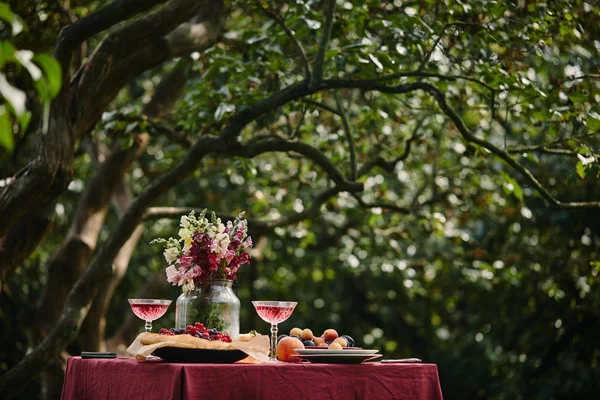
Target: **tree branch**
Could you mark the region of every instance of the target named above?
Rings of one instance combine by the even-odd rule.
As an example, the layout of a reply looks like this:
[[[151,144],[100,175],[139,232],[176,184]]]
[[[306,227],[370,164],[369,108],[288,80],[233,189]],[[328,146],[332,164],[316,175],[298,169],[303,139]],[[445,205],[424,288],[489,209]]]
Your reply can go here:
[[[354,192],[360,190],[357,186],[346,183],[340,183],[318,194],[314,199],[311,207],[299,213],[294,213],[272,220],[264,220],[248,219],[248,225],[250,230],[254,232],[258,231],[260,235],[267,233],[278,227],[289,226],[307,219],[311,219],[317,217],[320,212],[320,207],[335,195],[345,191]],[[193,211],[198,213],[202,211],[202,208],[173,207],[150,207],[143,216],[144,220],[155,220],[164,218],[171,219],[176,219]],[[221,213],[216,213],[217,216],[223,220],[233,220],[234,216]]]
[[[403,153],[397,157],[393,160],[387,161],[382,157],[380,156],[372,160],[368,161],[362,165],[357,174],[358,178],[365,175],[373,168],[378,166],[387,172],[392,173],[398,163],[407,159],[410,154],[412,143],[418,138],[419,134],[419,129],[422,125],[424,118],[419,120],[411,136],[405,143],[405,147]]]
[[[165,2],[167,0],[117,0],[98,10],[78,20],[62,29],[56,46],[54,52],[55,56],[60,63],[63,71],[68,71],[72,52],[75,47],[96,34],[108,29],[116,24],[142,12],[158,4]]]
[[[579,139],[587,138],[599,135],[600,132],[590,132],[583,134],[570,136],[553,141],[536,145],[523,145],[511,146],[506,149],[507,153],[514,154],[529,152],[537,152],[549,154],[561,155],[576,156],[579,152],[572,150],[552,147],[566,142],[570,140],[576,141],[577,143],[581,143]],[[593,155],[598,159],[600,156],[598,153]]]
[[[35,343],[45,336],[52,328],[60,316],[61,307],[66,301],[69,291],[83,273],[95,248],[113,192],[134,160],[145,150],[149,140],[148,135],[139,135],[131,148],[122,150],[118,145],[100,166],[94,176],[88,184],[78,203],[69,232],[60,248],[47,264],[47,282],[38,302],[35,321],[33,329],[38,332],[33,333]]]
[[[139,224],[130,237],[121,248],[113,261],[112,276],[109,281],[102,283],[87,315],[81,327],[80,340],[82,348],[92,351],[106,351],[105,332],[107,311],[114,292],[125,274],[131,257],[142,234],[142,224]],[[142,111],[146,116],[159,117],[165,112],[171,109],[184,90],[188,75],[189,58],[183,58],[170,73],[163,77],[157,86],[150,102],[145,105]],[[122,217],[132,202],[132,194],[125,182],[121,179],[120,183],[115,187],[112,196],[118,215]],[[139,134],[136,139],[147,135]],[[54,307],[59,305],[53,302]],[[135,158],[139,158],[139,152]]]
[[[350,182],[346,181],[342,174],[328,157],[320,151],[314,147],[305,143],[274,138],[270,139],[261,140],[257,142],[248,144],[235,150],[234,155],[249,158],[268,152],[278,151],[289,152],[296,152],[316,162],[330,177],[335,183],[340,184],[350,189],[349,191],[359,190],[363,190],[363,184],[358,182]]]
[[[447,104],[444,94],[436,87],[430,84],[426,83],[423,89],[435,98],[439,106],[455,125],[465,140],[480,146],[486,149],[503,160],[509,165],[520,173],[527,181],[533,185],[541,196],[551,204],[563,208],[571,209],[586,208],[600,208],[600,201],[582,202],[564,202],[559,200],[550,193],[525,166],[520,163],[507,152],[499,148],[493,144],[471,133],[461,118],[452,107]]]
[[[327,49],[331,34],[333,23],[336,0],[329,0],[327,4],[326,14],[326,18],[317,53],[313,66],[313,74],[310,81],[312,87],[317,84],[323,79],[323,73],[325,54]]]
[[[424,82],[418,82],[389,86],[380,84],[380,80],[354,80],[332,79],[323,81],[316,87],[308,87],[305,81],[292,85],[278,93],[260,102],[234,117],[221,136],[226,140],[231,139],[237,135],[243,126],[252,119],[285,103],[325,89],[332,89],[353,88],[368,91],[377,91],[388,94],[402,94],[418,90],[422,90],[431,95],[445,114],[450,118],[466,141],[473,143],[488,150],[503,160],[523,176],[529,182],[533,185],[543,198],[553,205],[563,208],[573,209],[582,208],[600,208],[600,201],[584,202],[566,202],[556,199],[535,177],[530,170],[516,160],[507,152],[487,141],[471,133],[461,118],[453,108],[449,106],[443,93],[434,85]]]
[[[338,95],[337,91],[333,93],[339,113],[338,115],[341,117],[344,128],[346,139],[348,143],[349,147],[350,157],[350,169],[349,180],[355,181],[357,177],[357,170],[356,151],[353,138],[351,129],[345,112]]]
[[[144,71],[157,65],[173,57],[185,56],[192,51],[201,51],[211,46],[218,41],[221,33],[221,26],[217,21],[221,19],[223,10],[218,3],[211,2],[200,11],[198,17],[189,22],[182,24],[165,37],[159,37],[144,47],[136,46],[125,56],[119,59],[111,60],[111,64],[103,69],[101,65],[97,65],[95,70],[84,70],[80,79],[78,97],[92,100],[82,104],[78,103],[73,106],[77,111],[80,123],[77,130],[85,135],[97,122],[102,112],[110,103],[125,84]],[[185,11],[179,19],[189,18],[189,14]],[[169,3],[156,12],[169,5]]]
[[[100,283],[111,278],[112,261],[122,246],[131,235],[141,219],[147,207],[163,193],[181,182],[195,170],[207,153],[222,153],[225,149],[225,145],[222,140],[212,137],[204,137],[199,139],[181,162],[167,173],[156,180],[145,189],[129,208],[110,237],[102,246],[79,281],[75,284],[69,295],[62,315],[46,338],[13,368],[0,377],[0,392],[4,393],[11,392],[21,387],[35,376],[47,361],[57,354],[69,343],[75,338],[93,299]]]
[[[190,19],[204,3],[192,0],[172,0],[163,6],[128,23],[109,34],[96,49],[87,64],[83,66],[78,76],[76,101],[74,105],[78,111],[79,119],[92,125],[98,120],[88,115],[98,115],[112,99],[116,93],[131,76],[127,74],[128,70],[122,71],[122,62],[135,50],[144,48],[148,45],[159,40],[179,25]],[[115,70],[122,78],[115,82],[109,79]],[[91,102],[77,102],[77,99],[91,99]],[[136,68],[140,68],[148,64],[143,63]],[[88,125],[82,130],[87,132]]]
[[[410,214],[411,210],[408,208],[396,205],[396,204],[384,202],[373,202],[369,203],[365,202],[356,194],[354,194],[354,198],[359,202],[359,204],[362,208],[366,208],[370,209],[375,208],[379,208],[388,210],[396,212],[402,214]]]
[[[51,202],[43,207],[38,207],[32,212],[27,213],[6,235],[0,238],[0,287],[9,277],[37,247],[47,232],[53,218],[55,211],[55,202]]]
[[[340,113],[339,109],[336,109],[324,103],[323,103],[309,99],[301,99],[302,102],[308,104],[312,105],[316,107],[321,108],[325,110],[330,112],[335,115],[340,115]]]
[[[424,58],[419,68],[419,69],[423,68],[428,61],[440,42],[446,31],[448,29],[455,26],[473,26],[478,27],[481,29],[488,29],[487,27],[481,24],[477,23],[470,22],[456,21],[457,22],[448,23],[443,27],[433,45],[431,49],[427,53]]]
[[[307,55],[301,43],[295,38],[295,33],[286,26],[285,22],[282,17],[278,15],[276,11],[271,9],[271,6],[267,0],[264,5],[261,0],[255,0],[256,6],[268,17],[272,19],[283,29],[286,34],[290,39],[296,48],[302,60],[304,66],[305,74],[305,78],[310,81],[311,77],[311,71]]]

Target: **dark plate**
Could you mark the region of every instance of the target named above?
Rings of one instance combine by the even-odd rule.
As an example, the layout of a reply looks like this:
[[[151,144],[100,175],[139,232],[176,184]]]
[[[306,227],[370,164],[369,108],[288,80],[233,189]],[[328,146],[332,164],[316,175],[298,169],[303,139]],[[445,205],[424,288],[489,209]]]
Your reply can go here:
[[[305,346],[305,349],[326,349],[326,347],[312,346]],[[344,347],[343,350],[362,350],[362,348],[360,347]]]
[[[223,364],[236,362],[245,358],[247,354],[240,350],[226,350],[204,349],[192,349],[172,347],[162,347],[155,350],[153,354],[161,358],[167,362],[190,363],[219,363]]]
[[[361,355],[341,354],[333,355],[320,354],[316,355],[298,355],[298,357],[304,360],[310,361],[312,363],[342,364],[360,364],[364,362],[376,359],[382,357],[382,354],[367,355]]]

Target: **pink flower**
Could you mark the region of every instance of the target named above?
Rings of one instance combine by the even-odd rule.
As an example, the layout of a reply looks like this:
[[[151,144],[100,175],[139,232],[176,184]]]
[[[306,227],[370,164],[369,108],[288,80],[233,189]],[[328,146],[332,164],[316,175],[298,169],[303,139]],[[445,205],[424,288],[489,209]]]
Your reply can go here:
[[[193,257],[189,256],[181,256],[179,259],[179,263],[182,267],[187,268],[189,268],[193,262],[194,261]]]
[[[232,250],[228,250],[226,254],[226,255],[225,259],[227,263],[228,265],[235,256],[236,256],[236,252]]]
[[[181,278],[181,276],[176,268],[172,265],[167,268],[166,269],[167,281],[175,285],[178,283]]]
[[[200,277],[202,275],[202,271],[200,267],[196,265],[191,270],[193,274],[193,277],[196,278]]]

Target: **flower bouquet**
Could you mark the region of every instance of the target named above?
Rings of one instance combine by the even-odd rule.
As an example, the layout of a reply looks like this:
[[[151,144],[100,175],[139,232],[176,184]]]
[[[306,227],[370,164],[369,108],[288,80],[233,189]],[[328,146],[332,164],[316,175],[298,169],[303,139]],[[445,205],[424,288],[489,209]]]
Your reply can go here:
[[[250,263],[250,255],[245,251],[252,247],[252,240],[248,233],[247,221],[243,218],[243,212],[233,221],[229,221],[225,224],[213,213],[210,221],[207,217],[204,209],[197,217],[193,211],[181,217],[180,223],[179,238],[155,239],[150,244],[162,244],[165,249],[163,254],[168,264],[166,271],[167,281],[173,285],[181,287],[183,292],[176,302],[176,328],[185,328],[187,324],[198,321],[227,333],[234,339],[239,333],[239,300],[232,290],[232,283],[240,266]]]

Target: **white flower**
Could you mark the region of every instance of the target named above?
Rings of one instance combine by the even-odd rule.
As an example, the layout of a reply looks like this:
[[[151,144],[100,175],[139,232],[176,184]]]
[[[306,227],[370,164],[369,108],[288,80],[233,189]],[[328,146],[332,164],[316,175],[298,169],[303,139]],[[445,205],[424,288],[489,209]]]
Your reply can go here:
[[[192,238],[192,231],[186,228],[181,228],[179,231],[179,235],[182,240],[188,240]]]
[[[229,244],[230,244],[230,238],[228,234],[223,232],[218,234],[215,236],[211,246],[211,251],[216,254],[218,259],[224,258],[226,256]]]
[[[181,227],[190,230],[188,229],[192,226],[191,225],[189,217],[184,215],[184,216],[181,217],[180,224]]]
[[[183,246],[182,252],[185,254],[187,254],[191,247],[193,240],[192,242],[192,238],[187,238],[189,239],[185,239],[184,244],[184,248]]]
[[[163,254],[167,262],[169,263],[173,262],[179,258],[179,249],[175,247],[170,247],[165,250]]]
[[[193,291],[195,289],[194,282],[193,280],[188,280],[182,287],[183,292],[185,293],[189,293]]]

